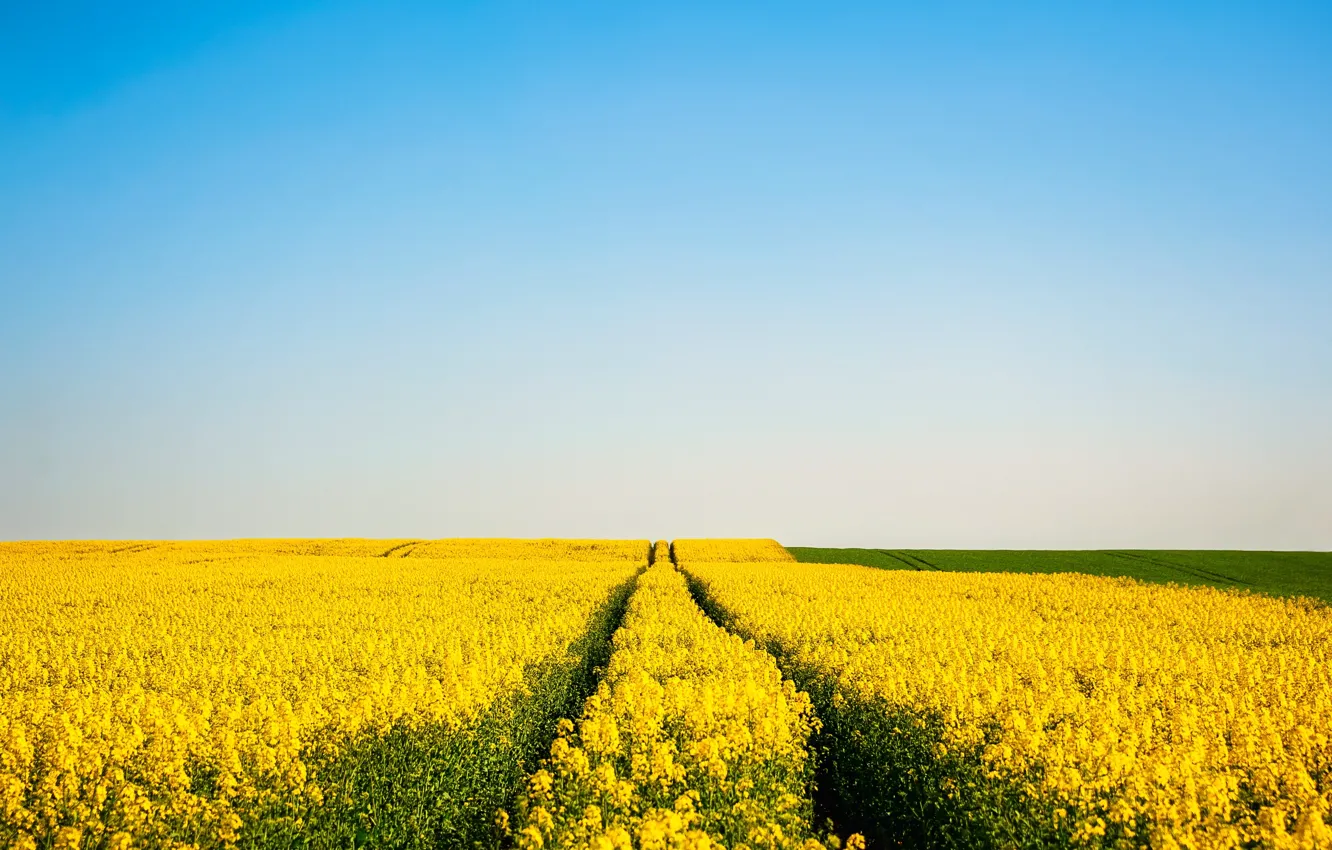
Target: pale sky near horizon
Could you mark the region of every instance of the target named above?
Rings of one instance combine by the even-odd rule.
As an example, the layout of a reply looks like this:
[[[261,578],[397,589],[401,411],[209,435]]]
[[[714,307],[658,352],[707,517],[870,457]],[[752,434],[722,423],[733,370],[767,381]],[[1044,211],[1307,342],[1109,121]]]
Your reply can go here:
[[[205,2],[0,4],[0,539],[351,536],[774,537],[789,545],[1050,548],[1106,547],[1332,549],[1332,5],[1321,3],[738,4]]]

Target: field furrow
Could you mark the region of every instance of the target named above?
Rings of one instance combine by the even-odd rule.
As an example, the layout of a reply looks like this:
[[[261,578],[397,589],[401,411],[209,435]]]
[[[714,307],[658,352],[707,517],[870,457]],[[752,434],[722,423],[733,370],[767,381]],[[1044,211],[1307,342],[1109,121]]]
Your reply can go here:
[[[813,768],[807,739],[818,726],[807,696],[781,675],[772,657],[712,623],[692,601],[683,576],[674,566],[663,544],[630,601],[605,677],[576,722],[565,721],[548,757],[534,774],[509,823],[519,848],[644,848],[689,847],[812,848],[826,846],[815,837],[810,781]]]

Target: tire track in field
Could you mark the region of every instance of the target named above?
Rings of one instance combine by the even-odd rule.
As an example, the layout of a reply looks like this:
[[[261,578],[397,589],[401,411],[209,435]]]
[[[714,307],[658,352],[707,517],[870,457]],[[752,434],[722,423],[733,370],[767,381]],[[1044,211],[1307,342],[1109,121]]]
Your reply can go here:
[[[934,570],[938,569],[934,564],[916,555],[911,554],[903,550],[892,550],[880,549],[875,551],[899,561],[917,571]]]
[[[1150,557],[1139,553],[1124,551],[1106,551],[1107,555],[1118,558],[1143,563],[1148,563],[1174,570],[1204,581],[1224,582],[1236,585],[1252,586],[1251,582],[1215,571],[1199,567],[1192,567],[1179,564],[1159,558]]]
[[[785,647],[768,643],[735,627],[734,617],[711,596],[705,583],[679,563],[673,542],[670,547],[670,561],[685,578],[689,594],[707,618],[720,628],[747,641],[753,641],[756,646],[772,656],[783,676],[795,683],[798,688],[809,694],[814,702],[814,715],[820,726],[808,743],[814,760],[814,777],[810,792],[815,810],[815,821],[830,822],[835,833],[846,837],[850,832],[848,813],[836,795],[829,792],[833,785],[827,736],[835,727],[828,724],[829,704],[818,699],[811,689],[813,679],[809,671],[797,669]]]
[[[902,554],[909,558],[919,562],[932,570],[938,570],[939,568],[935,564],[916,554],[902,550]]]
[[[915,571],[921,571],[921,567],[902,556],[890,550],[874,550],[894,560]]]
[[[136,554],[156,548],[161,544],[153,543],[137,543],[110,550],[109,554]]]
[[[506,813],[514,811],[530,777],[551,749],[558,735],[558,724],[563,718],[576,722],[582,716],[587,700],[597,692],[605,676],[614,650],[614,636],[623,626],[630,600],[638,589],[640,578],[650,565],[640,565],[631,577],[613,589],[606,601],[591,618],[588,629],[569,649],[579,658],[573,668],[563,675],[568,680],[562,687],[564,697],[557,705],[547,706],[536,722],[539,731],[521,743],[515,765],[518,771],[509,777],[499,810]],[[511,841],[500,845],[506,848],[513,846]],[[652,561],[651,548],[646,559]]]
[[[411,541],[392,547],[376,557],[387,558],[394,557],[403,558],[407,557],[413,549],[420,545],[424,541]]]

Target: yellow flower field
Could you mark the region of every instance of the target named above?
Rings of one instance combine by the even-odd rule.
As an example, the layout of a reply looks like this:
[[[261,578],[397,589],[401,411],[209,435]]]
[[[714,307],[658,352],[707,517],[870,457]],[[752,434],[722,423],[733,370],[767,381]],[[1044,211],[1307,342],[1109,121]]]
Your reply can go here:
[[[654,566],[642,576],[614,642],[615,649],[603,682],[587,703],[577,725],[563,720],[549,757],[531,777],[513,826],[519,848],[725,848],[817,848],[825,846],[813,837],[808,738],[816,725],[808,697],[782,676],[771,656],[711,623],[691,599],[683,576],[672,566],[663,545]]]
[[[1317,602],[1070,574],[891,571],[850,565],[798,563],[774,540],[597,541],[403,539],[0,543],[0,846],[20,848],[598,848],[604,850],[815,848],[839,845],[881,847],[1332,848],[1332,608]]]
[[[677,543],[682,568],[700,579],[710,600],[737,630],[775,648],[812,693],[834,740],[830,776],[853,815],[884,843],[903,841],[888,792],[927,793],[917,810],[938,819],[910,836],[927,844],[1060,842],[1096,846],[1316,848],[1332,846],[1332,609],[1315,603],[1067,574],[1048,575],[894,572],[854,566],[747,561],[752,544],[738,546],[742,557],[720,558],[716,542],[702,560]]]
[[[352,554],[382,553],[398,544],[383,541],[242,541],[232,544],[11,544],[0,547],[0,841],[15,847],[221,846],[307,831],[320,810],[337,810],[358,787],[339,770],[341,755],[397,730],[463,735],[484,719],[511,736],[526,717],[563,709],[531,703],[562,696],[542,689],[546,673],[576,667],[575,646],[613,593],[647,562],[648,544],[641,542],[452,541],[420,547],[448,558],[348,557]],[[318,558],[276,553],[296,550],[335,552]],[[512,703],[513,721],[487,713]]]

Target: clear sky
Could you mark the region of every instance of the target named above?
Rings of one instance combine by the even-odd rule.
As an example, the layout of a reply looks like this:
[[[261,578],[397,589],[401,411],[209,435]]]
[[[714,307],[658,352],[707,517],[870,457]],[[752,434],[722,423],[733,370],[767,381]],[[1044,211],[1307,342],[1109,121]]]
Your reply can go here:
[[[1244,3],[257,3],[0,3],[0,539],[279,536],[773,536],[789,544],[963,547],[1211,547],[1332,549],[1332,4]]]

